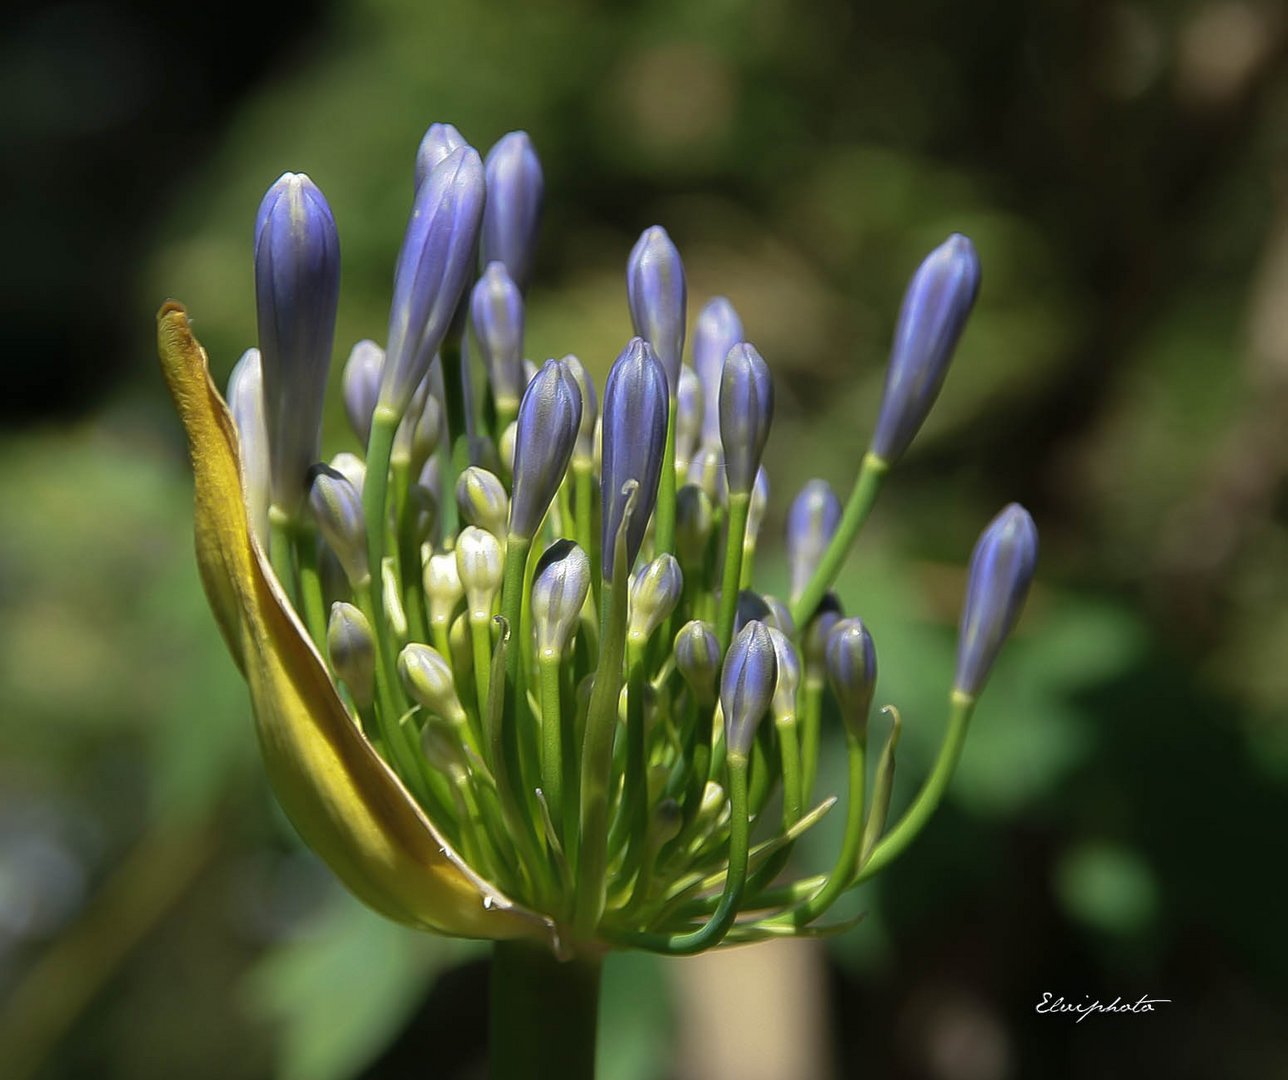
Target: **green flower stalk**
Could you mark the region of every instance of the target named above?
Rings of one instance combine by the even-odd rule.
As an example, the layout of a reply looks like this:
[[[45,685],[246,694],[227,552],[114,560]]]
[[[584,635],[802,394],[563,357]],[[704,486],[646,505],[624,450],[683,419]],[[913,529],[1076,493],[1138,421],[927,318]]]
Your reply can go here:
[[[984,533],[973,557],[945,741],[927,781],[902,815],[890,804],[898,719],[878,760],[868,798],[867,722],[876,691],[876,655],[866,625],[843,616],[830,587],[883,478],[929,407],[975,291],[972,249],[959,237],[927,261],[906,301],[878,436],[845,509],[821,480],[806,486],[787,518],[792,607],[757,590],[754,557],[770,491],[763,455],[773,413],[772,375],[727,300],[711,301],[696,319],[692,370],[684,365],[686,293],[680,256],[662,228],[648,230],[628,260],[628,300],[636,332],[612,365],[600,399],[584,366],[571,355],[524,374],[521,319],[543,182],[529,140],[513,132],[483,162],[451,125],[434,125],[420,145],[412,216],[397,264],[387,355],[374,340],[354,345],[342,378],[345,413],[367,452],[320,463],[316,420],[329,353],[339,255],[334,221],[313,186],[289,173],[269,193],[257,232],[256,289],[261,302],[261,347],[239,363],[224,404],[182,307],[169,301],[158,316],[162,367],[188,435],[195,478],[197,557],[214,616],[247,683],[269,777],[288,818],[344,883],[373,909],[418,930],[495,941],[492,1075],[588,1077],[593,1066],[598,973],[606,953],[635,948],[673,955],[776,937],[835,933],[849,925],[826,918],[836,901],[909,847],[942,797],[961,752],[969,716],[1020,610],[1036,564],[1037,534],[1026,512],[1012,505]],[[466,431],[459,360],[464,304],[470,297],[488,371],[488,401]],[[841,847],[829,871],[793,876],[796,840],[836,806],[846,819]],[[814,788],[828,715],[841,716],[850,779],[845,791],[818,800]]]

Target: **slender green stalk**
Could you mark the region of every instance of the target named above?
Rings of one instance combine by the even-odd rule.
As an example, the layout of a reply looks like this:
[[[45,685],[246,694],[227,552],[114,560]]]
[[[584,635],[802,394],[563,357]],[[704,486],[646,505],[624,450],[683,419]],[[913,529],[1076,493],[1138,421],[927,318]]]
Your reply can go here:
[[[384,721],[391,724],[404,711],[405,703],[397,677],[392,637],[387,624],[383,590],[383,562],[386,537],[387,502],[390,459],[393,441],[401,417],[388,407],[378,405],[374,411],[367,455],[367,465],[363,491],[363,500],[368,549],[368,564],[371,581],[368,592],[369,610],[364,612],[368,617],[376,643],[378,661],[376,675],[378,698],[393,720]]]
[[[565,726],[561,698],[561,656],[553,650],[542,651],[538,661],[542,741],[541,766],[541,785],[552,819],[559,832],[561,842],[565,842],[564,794],[563,790]]]
[[[799,820],[803,811],[802,778],[796,718],[791,713],[776,719],[782,765],[783,795],[783,827],[788,828]]]
[[[441,459],[442,469],[440,490],[443,494],[439,510],[442,516],[444,536],[455,535],[458,523],[455,495],[457,477],[469,466],[469,442],[461,358],[461,344],[459,340],[445,341],[440,351],[440,358],[445,399],[446,427]]]
[[[579,937],[589,938],[593,933],[603,908],[608,851],[607,847],[609,788],[611,778],[614,735],[617,724],[618,700],[623,679],[627,606],[627,576],[624,544],[619,540],[612,581],[601,602],[601,634],[599,659],[587,714],[582,754],[581,785],[581,822],[577,869],[577,885],[574,906],[574,927]]]
[[[594,491],[593,462],[579,458],[574,458],[571,465],[574,491],[574,518],[576,542],[591,560],[591,580],[597,594],[601,571],[601,557],[596,537],[599,529],[594,508]]]
[[[848,802],[844,836],[835,866],[822,887],[797,908],[776,919],[768,920],[772,924],[794,923],[796,927],[803,927],[825,912],[850,885],[854,878],[863,835],[863,821],[866,751],[865,739],[847,731],[847,743],[849,770]]]
[[[677,401],[674,395],[669,398],[666,437],[655,509],[655,524],[654,555],[673,552],[675,531],[676,457],[676,431]]]
[[[301,523],[296,522],[291,529],[301,603],[304,621],[315,644],[325,659],[327,654],[326,639],[328,616],[322,590],[318,564],[318,539],[314,530]]]
[[[731,642],[739,589],[740,571],[744,547],[744,540],[750,504],[750,494],[745,492],[736,493],[729,494],[728,523],[725,546],[724,561],[716,631],[722,654],[727,650]]]
[[[700,952],[719,944],[732,926],[739,910],[747,878],[749,845],[748,766],[747,757],[740,755],[730,755],[728,759],[731,814],[729,830],[728,870],[718,907],[706,924],[692,932],[673,935],[649,933],[642,934],[628,933],[613,935],[614,939],[627,946],[644,948],[670,955],[688,955]]]
[[[810,801],[816,776],[819,755],[824,682],[821,676],[807,673],[802,683],[801,750],[801,766],[802,770],[801,795],[803,804]]]
[[[855,884],[868,879],[885,867],[907,848],[924,827],[940,803],[958,763],[976,702],[974,697],[955,691],[951,696],[948,729],[932,770],[912,804],[900,820],[882,840],[877,843],[870,857],[855,878]]]
[[[498,941],[494,946],[490,991],[489,1075],[494,1080],[594,1080],[601,961],[598,956],[580,956],[568,961],[557,960],[547,949],[523,942]]]
[[[890,468],[889,464],[869,451],[863,458],[860,470],[845,507],[841,521],[824,554],[805,588],[791,606],[791,614],[796,626],[804,626],[836,579],[853,542],[872,509],[885,477]]]
[[[644,658],[648,641],[639,635],[629,635],[626,648],[627,671],[627,706],[626,761],[622,800],[610,834],[609,849],[616,852],[625,842],[628,851],[621,871],[623,880],[627,879],[641,861],[647,836],[647,782],[644,709],[645,671]]]
[[[490,684],[492,643],[491,638],[491,616],[486,612],[470,612],[469,623],[476,693],[480,704],[480,711],[486,712],[485,705]],[[493,736],[489,732],[485,746],[490,753],[493,748]],[[497,732],[497,746],[502,745],[503,733]],[[497,766],[496,760],[489,760],[489,765],[495,770]]]

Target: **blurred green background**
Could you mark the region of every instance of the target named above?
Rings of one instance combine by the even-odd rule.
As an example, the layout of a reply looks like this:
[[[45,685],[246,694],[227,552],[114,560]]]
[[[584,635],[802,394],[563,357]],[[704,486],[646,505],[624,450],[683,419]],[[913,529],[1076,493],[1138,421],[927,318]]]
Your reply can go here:
[[[990,685],[946,805],[915,848],[856,901],[867,921],[824,949],[741,951],[730,968],[624,955],[609,962],[601,1053],[604,1077],[901,1077],[937,1080],[1138,1076],[1258,1078],[1288,1075],[1288,941],[1282,901],[1288,773],[1288,20],[1280,4],[1250,0],[778,2],[298,0],[257,11],[81,1],[14,10],[0,40],[3,391],[0,404],[0,1075],[17,1078],[343,1078],[484,1075],[486,965],[480,947],[410,935],[361,911],[295,841],[261,777],[244,692],[205,608],[190,550],[190,474],[153,358],[152,314],[167,295],[186,302],[220,381],[255,337],[250,232],[260,194],[283,170],[307,171],[327,193],[340,227],[344,266],[337,349],[384,333],[393,261],[410,204],[413,151],[430,121],[451,120],[482,150],[514,127],[529,130],[544,160],[548,197],[529,319],[529,355],[576,353],[600,376],[629,334],[623,263],[641,228],[664,223],[685,255],[692,307],[728,294],[775,372],[779,410],[767,457],[774,489],[761,568],[773,588],[783,513],[800,482],[821,475],[844,491],[868,439],[899,294],[919,259],[951,230],[973,237],[985,268],[982,295],[935,414],[891,484],[847,569],[841,595],[871,625],[882,660],[881,700],[899,704],[906,723],[896,801],[907,800],[938,744],[966,558],[980,527],[1009,499],[1025,502],[1043,534],[1039,580],[1021,628]],[[1035,1013],[1044,992],[1072,1000],[1170,998],[1150,1015],[1073,1018]],[[834,837],[824,830],[801,863],[828,866]],[[328,419],[328,449],[349,445],[338,407]]]

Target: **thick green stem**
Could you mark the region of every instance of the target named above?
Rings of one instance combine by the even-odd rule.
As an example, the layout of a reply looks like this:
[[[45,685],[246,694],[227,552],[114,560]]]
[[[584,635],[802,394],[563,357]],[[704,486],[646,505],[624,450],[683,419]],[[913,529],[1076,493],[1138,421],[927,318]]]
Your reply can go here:
[[[869,451],[865,456],[836,532],[808,583],[791,605],[791,615],[796,625],[803,627],[839,574],[852,543],[870,513],[890,465]]]
[[[557,960],[548,950],[528,943],[499,941],[494,946],[490,985],[490,1080],[594,1080],[601,963],[598,957],[580,957],[567,961]]]

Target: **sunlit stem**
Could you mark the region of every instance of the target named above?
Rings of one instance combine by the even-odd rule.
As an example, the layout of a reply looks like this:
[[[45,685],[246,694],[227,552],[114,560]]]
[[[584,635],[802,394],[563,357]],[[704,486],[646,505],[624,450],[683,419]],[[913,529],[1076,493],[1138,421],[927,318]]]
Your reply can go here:
[[[423,642],[428,640],[428,622],[423,584],[423,569],[420,543],[415,534],[415,519],[409,496],[410,487],[409,462],[405,460],[394,460],[391,467],[394,490],[398,577],[404,610],[407,618],[410,640]]]
[[[492,643],[491,638],[491,617],[488,611],[471,611],[468,618],[470,634],[476,694],[482,711],[487,698],[490,684]],[[489,733],[487,746],[491,754],[493,741]],[[496,760],[489,759],[489,763],[495,771],[497,765]]]
[[[511,533],[506,537],[504,574],[501,597],[501,614],[517,637],[506,652],[505,684],[505,702],[501,717],[502,726],[501,741],[511,779],[522,801],[528,806],[530,794],[525,783],[525,765],[532,771],[532,777],[538,776],[539,756],[536,734],[528,720],[524,656],[531,646],[531,606],[523,601],[530,595],[529,556],[533,549],[532,539]]]
[[[564,842],[564,793],[563,789],[565,728],[561,696],[561,655],[553,649],[544,649],[538,659],[542,742],[541,763],[541,785],[553,822],[560,832],[560,839]]]
[[[739,581],[739,589],[746,589],[751,587],[756,549],[756,538],[750,534],[744,539]]]
[[[599,919],[604,902],[607,855],[608,809],[614,739],[618,712],[618,700],[623,678],[627,609],[627,573],[624,538],[634,500],[630,498],[616,542],[613,564],[613,577],[601,599],[600,652],[588,709],[582,750],[580,834],[573,924],[578,937],[590,937]]]
[[[728,870],[719,904],[707,923],[698,930],[678,935],[648,934],[623,934],[616,938],[623,944],[673,955],[694,954],[717,945],[724,937],[736,919],[746,884],[749,846],[748,779],[748,762],[746,756],[730,754],[728,758],[728,773],[731,814],[729,829]]]
[[[778,733],[782,767],[783,793],[783,828],[789,828],[799,820],[803,810],[802,779],[799,744],[796,717],[791,712],[775,718],[775,725]]]
[[[819,756],[824,679],[819,675],[807,672],[803,681],[801,699],[801,795],[803,803],[808,803],[812,797]]]
[[[646,677],[644,659],[648,640],[641,634],[630,634],[627,639],[626,660],[628,674],[627,686],[626,762],[622,801],[609,838],[609,851],[618,851],[623,843],[628,844],[621,877],[628,878],[638,865],[643,855],[647,834],[647,782],[644,703]]]
[[[598,530],[594,510],[594,490],[593,461],[575,456],[571,464],[574,493],[574,521],[576,542],[589,557],[591,562],[591,580],[598,592],[601,570],[599,545],[595,540]]]
[[[873,507],[885,476],[889,470],[889,464],[869,451],[864,457],[838,527],[813,574],[801,593],[791,605],[791,613],[796,626],[804,626],[838,576],[851,546]]]
[[[442,468],[440,489],[443,493],[440,510],[443,520],[443,536],[455,535],[458,525],[455,495],[457,477],[469,466],[469,446],[464,379],[461,361],[461,345],[459,340],[450,337],[440,349],[440,361],[443,380],[446,428],[441,461]]]
[[[940,803],[959,761],[976,702],[974,697],[954,690],[951,696],[948,729],[931,772],[911,805],[900,820],[876,846],[855,879],[855,884],[868,879],[882,869],[902,853],[920,833]]]
[[[716,630],[721,652],[726,652],[730,644],[735,619],[745,535],[751,497],[749,492],[729,492],[728,525],[726,537],[723,569]]]
[[[676,478],[676,431],[677,401],[675,396],[670,396],[668,406],[668,419],[665,444],[655,510],[654,554],[670,553],[674,551]]]
[[[377,652],[377,696],[383,710],[388,710],[389,716],[384,722],[393,725],[404,710],[404,700],[397,676],[393,648],[394,642],[387,623],[383,591],[383,560],[385,552],[389,467],[395,433],[401,417],[387,406],[377,405],[373,413],[363,492],[363,502],[368,551],[368,566],[372,584],[367,593],[369,610],[365,611],[375,637]]]

